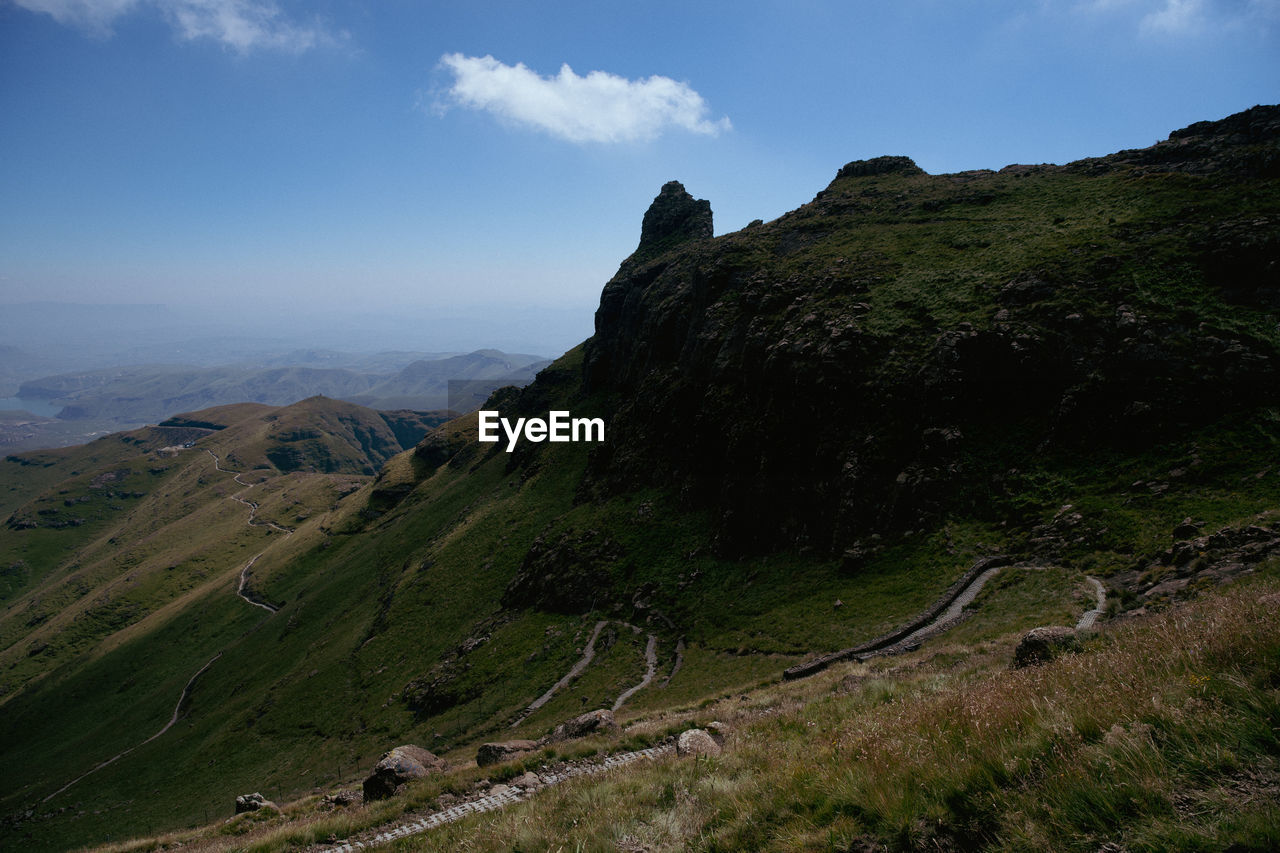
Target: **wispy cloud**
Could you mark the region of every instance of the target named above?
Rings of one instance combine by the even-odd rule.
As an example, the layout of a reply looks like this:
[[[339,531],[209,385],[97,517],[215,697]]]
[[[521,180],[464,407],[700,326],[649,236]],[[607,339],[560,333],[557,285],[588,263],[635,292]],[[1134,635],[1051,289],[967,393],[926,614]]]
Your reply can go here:
[[[453,82],[437,105],[441,110],[453,105],[487,111],[504,120],[531,127],[572,142],[623,142],[653,139],[672,126],[697,134],[714,135],[732,128],[728,118],[708,119],[709,108],[701,95],[685,83],[661,76],[633,80],[598,70],[579,77],[566,63],[554,77],[542,77],[521,63],[511,67],[490,56],[469,57],[456,53],[443,56],[440,64],[453,75]]]
[[[1205,0],[1164,0],[1159,6],[1145,14],[1140,23],[1140,29],[1143,33],[1177,35],[1203,30],[1206,22]]]
[[[243,53],[258,49],[269,49],[298,52],[335,41],[334,36],[318,25],[306,25],[295,22],[272,0],[13,0],[16,4],[31,11],[48,14],[62,24],[79,28],[98,37],[109,37],[117,20],[126,14],[148,9],[156,11],[168,20],[178,37],[184,40],[208,39]]]
[[[1187,37],[1220,30],[1235,30],[1241,27],[1268,27],[1280,23],[1280,0],[1072,0],[1072,8],[1092,15],[1128,18],[1135,23],[1140,34],[1147,37]]]

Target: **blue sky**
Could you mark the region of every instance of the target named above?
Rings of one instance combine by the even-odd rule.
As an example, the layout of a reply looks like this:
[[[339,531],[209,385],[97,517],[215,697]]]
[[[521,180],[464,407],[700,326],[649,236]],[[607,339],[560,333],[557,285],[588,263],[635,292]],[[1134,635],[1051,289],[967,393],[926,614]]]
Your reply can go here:
[[[232,316],[249,311],[278,317],[345,306],[392,315],[471,313],[546,322],[535,306],[564,318],[539,330],[548,353],[588,336],[600,289],[637,242],[641,215],[663,182],[675,178],[714,207],[717,234],[777,216],[811,199],[849,159],[904,153],[932,173],[1028,162],[1061,162],[1153,143],[1178,127],[1280,99],[1280,0],[902,0],[898,2],[564,2],[277,0],[0,0],[0,301],[167,302]]]

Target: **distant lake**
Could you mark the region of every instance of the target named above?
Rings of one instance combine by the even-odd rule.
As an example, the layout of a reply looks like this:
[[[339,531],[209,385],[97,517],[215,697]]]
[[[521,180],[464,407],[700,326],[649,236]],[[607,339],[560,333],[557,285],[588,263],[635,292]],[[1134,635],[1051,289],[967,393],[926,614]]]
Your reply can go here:
[[[23,410],[39,416],[51,417],[56,416],[63,407],[45,399],[35,399],[15,397],[9,398],[0,398],[0,411],[11,410]]]

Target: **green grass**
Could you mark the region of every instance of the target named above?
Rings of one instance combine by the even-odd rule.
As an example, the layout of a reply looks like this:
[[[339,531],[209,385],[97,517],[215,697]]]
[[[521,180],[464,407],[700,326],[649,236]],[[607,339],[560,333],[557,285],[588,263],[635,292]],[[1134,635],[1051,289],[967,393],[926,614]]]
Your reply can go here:
[[[742,713],[726,754],[714,760],[672,761],[567,784],[495,815],[472,818],[400,843],[416,850],[613,849],[625,842],[656,850],[843,850],[868,840],[892,849],[1095,850],[1106,841],[1132,849],[1272,849],[1280,837],[1275,786],[1280,776],[1280,748],[1274,728],[1280,705],[1274,686],[1280,676],[1280,639],[1274,567],[1267,579],[1107,633],[1084,652],[1042,667],[1013,671],[990,664],[965,675],[926,666],[834,696],[797,686],[793,695],[773,690],[773,714],[757,719]],[[1233,801],[1233,791],[1252,780],[1252,794],[1243,804]]]

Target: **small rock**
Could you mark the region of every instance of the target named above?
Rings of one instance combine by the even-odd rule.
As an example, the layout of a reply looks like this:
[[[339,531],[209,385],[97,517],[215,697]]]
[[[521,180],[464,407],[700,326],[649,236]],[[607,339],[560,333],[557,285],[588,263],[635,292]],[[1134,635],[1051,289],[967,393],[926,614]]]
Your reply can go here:
[[[534,773],[529,771],[511,781],[516,786],[527,790],[536,788],[542,786],[542,780]]]
[[[1078,648],[1078,640],[1074,629],[1062,626],[1046,626],[1033,629],[1023,636],[1014,652],[1014,667],[1020,667],[1047,662],[1065,651],[1071,651]]]
[[[362,801],[362,792],[354,790],[342,790],[325,796],[323,800],[324,803],[332,806],[345,807],[357,804]]]
[[[1178,540],[1190,539],[1199,535],[1200,528],[1203,526],[1204,522],[1194,522],[1192,518],[1188,517],[1173,529],[1173,539]]]
[[[476,761],[478,766],[483,767],[503,762],[539,748],[539,743],[533,740],[522,739],[503,742],[485,743],[478,748]]]
[[[235,813],[238,814],[259,810],[265,808],[278,809],[275,803],[266,799],[261,793],[256,792],[251,794],[241,795],[236,798],[235,805]]]
[[[727,736],[733,728],[729,725],[719,721],[714,721],[707,725],[706,729],[719,746],[723,747]]]
[[[680,734],[677,741],[676,751],[678,756],[719,756],[722,750],[720,745],[710,733],[702,729],[690,729]]]
[[[513,789],[509,786],[504,784],[496,784],[488,792],[489,796],[503,796],[512,793]]]

